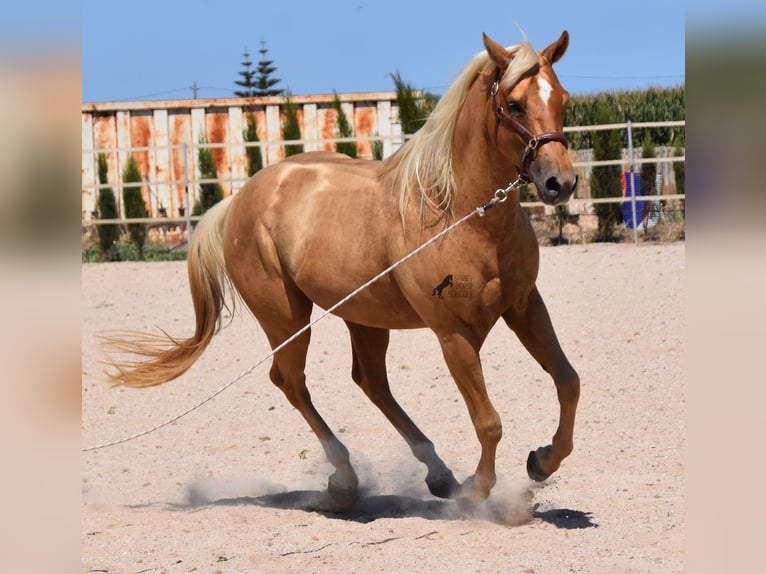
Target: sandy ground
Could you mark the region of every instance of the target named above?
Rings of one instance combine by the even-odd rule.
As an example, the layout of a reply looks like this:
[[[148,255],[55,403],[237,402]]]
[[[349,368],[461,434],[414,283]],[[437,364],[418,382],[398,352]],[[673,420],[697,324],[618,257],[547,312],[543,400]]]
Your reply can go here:
[[[491,398],[503,420],[504,436],[498,450],[498,484],[487,502],[471,514],[461,513],[455,502],[432,498],[423,481],[425,471],[390,425],[350,380],[351,352],[343,322],[331,316],[314,327],[307,372],[315,405],[349,448],[364,490],[355,509],[338,515],[313,509],[331,468],[304,421],[267,379],[268,362],[189,415],[144,437],[82,454],[82,560],[84,572],[488,572],[553,573],[681,572],[685,566],[685,429],[684,348],[685,244],[542,247],[539,284],[563,346],[583,381],[573,453],[550,479],[538,486],[525,477],[527,451],[548,443],[557,423],[558,409],[553,384],[502,323],[497,325],[483,348],[482,359]],[[186,337],[194,326],[184,262],[95,264],[82,266],[82,441],[85,448],[140,433],[185,411],[261,360],[268,352],[265,337],[249,314],[238,314],[186,376],[164,386],[143,390],[108,388],[103,377],[105,355],[96,335],[110,329],[164,330]],[[473,472],[480,451],[463,402],[448,373],[431,331],[393,332],[388,367],[395,395],[428,436],[460,482]]]

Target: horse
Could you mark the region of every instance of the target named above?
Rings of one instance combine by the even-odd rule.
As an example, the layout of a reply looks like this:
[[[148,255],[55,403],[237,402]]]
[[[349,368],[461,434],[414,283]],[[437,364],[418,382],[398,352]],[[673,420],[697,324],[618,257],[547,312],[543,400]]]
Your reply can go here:
[[[505,185],[510,181],[534,183],[540,200],[553,206],[567,201],[578,185],[562,130],[568,98],[552,67],[569,48],[567,31],[539,53],[525,40],[506,48],[484,34],[484,50],[469,61],[418,132],[391,156],[382,160],[354,159],[336,152],[314,151],[291,156],[254,174],[239,191],[212,207],[200,220],[189,246],[188,273],[195,315],[195,333],[186,340],[163,334],[119,333],[107,341],[114,351],[135,353],[134,359],[115,362],[109,376],[114,384],[140,388],[162,384],[183,375],[222,327],[222,309],[245,302],[275,350],[268,376],[314,431],[334,469],[325,491],[340,504],[352,504],[358,496],[358,480],[346,448],[314,407],[306,383],[305,368],[311,328],[287,341],[309,324],[314,304],[328,310],[364,282],[414,250],[464,214],[485,203],[494,190],[505,187],[503,200],[481,217],[473,217],[333,310],[346,324],[350,337],[352,356],[351,378],[392,424],[427,471],[425,481],[432,495],[476,505],[487,498],[496,481],[496,448],[503,432],[500,417],[487,396],[479,349],[500,317],[553,380],[560,407],[558,426],[550,443],[529,452],[525,471],[533,481],[545,481],[573,450],[573,433],[580,386],[579,377],[562,350],[536,283],[540,251],[531,223],[519,203],[519,185]],[[438,339],[448,369],[464,400],[482,450],[474,474],[460,484],[433,445],[391,394],[386,365],[390,329],[430,328]],[[450,276],[471,276],[469,296],[433,297],[434,287]]]

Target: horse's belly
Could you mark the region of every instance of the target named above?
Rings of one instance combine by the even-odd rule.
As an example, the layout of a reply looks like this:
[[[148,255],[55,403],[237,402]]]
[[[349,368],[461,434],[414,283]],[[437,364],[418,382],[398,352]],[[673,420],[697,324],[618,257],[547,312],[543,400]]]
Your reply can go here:
[[[300,290],[316,304],[325,310],[335,307],[339,302],[345,301],[331,313],[348,321],[368,326],[389,329],[404,329],[424,327],[423,320],[418,316],[402,293],[389,277],[385,276],[368,286],[364,285],[376,274],[371,274],[363,279],[358,275],[343,278],[344,270],[341,265],[333,270],[328,268],[328,273],[318,273],[308,277],[296,277],[296,284]]]

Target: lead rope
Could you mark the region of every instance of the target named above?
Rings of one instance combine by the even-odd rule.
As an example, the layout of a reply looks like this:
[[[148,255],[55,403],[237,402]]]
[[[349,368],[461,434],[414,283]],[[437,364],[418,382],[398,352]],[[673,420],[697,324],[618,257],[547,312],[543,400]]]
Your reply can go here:
[[[517,179],[504,188],[497,189],[488,203],[475,209],[443,230],[432,237],[417,248],[379,273],[326,310],[272,350],[268,355],[235,377],[203,400],[170,419],[151,428],[136,434],[110,442],[94,446],[82,448],[81,452],[88,452],[124,443],[147,435],[173,423],[209,402],[246,376],[275,354],[360,292],[367,288],[374,283],[445,235],[475,216],[483,217],[487,211],[497,205],[506,201],[511,191],[529,182],[525,176],[519,175]]]

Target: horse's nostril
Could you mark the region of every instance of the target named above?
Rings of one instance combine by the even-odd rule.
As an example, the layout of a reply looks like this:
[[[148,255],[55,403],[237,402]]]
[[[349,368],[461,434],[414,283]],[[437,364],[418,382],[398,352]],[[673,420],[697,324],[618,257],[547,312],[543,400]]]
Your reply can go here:
[[[546,188],[549,192],[556,192],[556,194],[561,193],[561,185],[556,177],[551,177],[546,180],[545,184]]]
[[[579,178],[576,174],[574,180],[572,187],[572,194],[574,194],[577,188],[578,180],[579,182]]]

